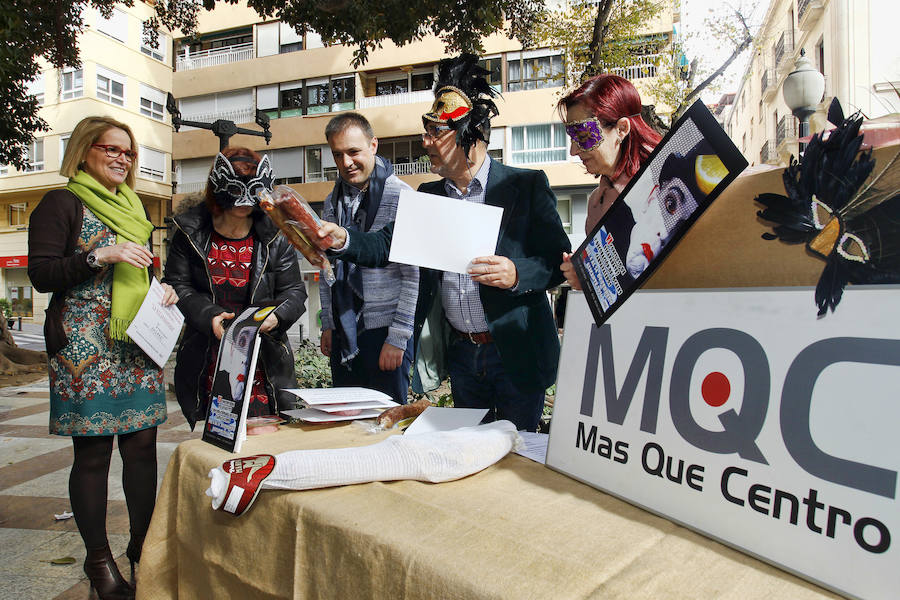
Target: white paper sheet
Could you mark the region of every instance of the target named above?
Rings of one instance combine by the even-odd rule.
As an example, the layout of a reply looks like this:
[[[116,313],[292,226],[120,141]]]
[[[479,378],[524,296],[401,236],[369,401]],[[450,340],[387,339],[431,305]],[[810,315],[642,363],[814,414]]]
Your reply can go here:
[[[168,359],[178,339],[184,320],[184,316],[176,305],[165,306],[161,304],[164,294],[161,284],[154,277],[151,281],[149,290],[136,315],[126,331],[127,335],[152,359],[162,368]]]
[[[340,415],[332,414],[313,408],[305,408],[282,411],[280,414],[304,421],[316,423],[319,422],[329,422],[370,419],[377,417],[383,411],[377,410],[361,410],[358,414],[350,415]]]
[[[391,245],[390,261],[464,274],[473,258],[495,254],[503,210],[499,207],[469,202],[404,189],[400,195]]]
[[[541,464],[545,464],[549,435],[544,433],[520,431],[519,434],[524,443],[519,450],[514,450],[515,453],[532,460]]]
[[[489,409],[457,408],[436,407],[430,406],[421,413],[405,431],[405,435],[425,433],[437,431],[448,431],[460,428],[478,425],[487,413]]]
[[[334,404],[318,404],[313,407],[321,411],[331,413],[349,410],[366,409],[374,409],[379,411],[383,411],[399,405],[397,402],[389,401],[368,401]]]
[[[363,402],[369,403],[378,402],[379,406],[390,407],[396,405],[388,394],[376,390],[359,387],[338,387],[340,388],[288,389],[282,390],[300,397],[307,405],[314,406],[332,404],[357,404]]]

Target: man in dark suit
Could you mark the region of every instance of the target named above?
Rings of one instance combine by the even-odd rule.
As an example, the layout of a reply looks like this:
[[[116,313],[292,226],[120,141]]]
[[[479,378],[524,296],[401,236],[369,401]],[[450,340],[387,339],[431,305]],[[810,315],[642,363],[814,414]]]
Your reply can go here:
[[[441,61],[433,108],[423,116],[423,146],[431,159],[432,170],[444,179],[421,185],[418,191],[504,208],[495,255],[475,258],[467,276],[421,268],[419,297],[415,321],[416,359],[445,357],[455,407],[490,408],[488,420],[509,419],[520,429],[535,431],[541,418],[545,389],[555,382],[559,356],[557,331],[545,291],[564,280],[558,268],[563,252],[570,252],[570,243],[556,210],[556,201],[544,172],[509,167],[492,160],[487,154],[491,117],[497,114],[493,94],[474,55]],[[327,223],[319,235],[332,234],[336,240],[334,246],[341,258],[367,267],[387,264],[394,224],[372,233],[348,233],[343,229]],[[442,369],[419,369],[417,374],[434,373]],[[427,319],[430,336],[420,336]]]

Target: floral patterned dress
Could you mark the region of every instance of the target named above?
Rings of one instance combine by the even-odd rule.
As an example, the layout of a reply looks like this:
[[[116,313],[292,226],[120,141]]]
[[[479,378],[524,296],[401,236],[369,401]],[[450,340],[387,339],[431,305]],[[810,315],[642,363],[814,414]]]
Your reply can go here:
[[[101,270],[97,275],[66,291],[62,318],[68,344],[49,360],[50,406],[50,434],[87,436],[121,434],[157,426],[165,421],[167,412],[162,369],[133,342],[109,339],[108,333],[113,275],[113,268]],[[114,245],[117,236],[85,206],[77,252],[84,252],[96,246]]]

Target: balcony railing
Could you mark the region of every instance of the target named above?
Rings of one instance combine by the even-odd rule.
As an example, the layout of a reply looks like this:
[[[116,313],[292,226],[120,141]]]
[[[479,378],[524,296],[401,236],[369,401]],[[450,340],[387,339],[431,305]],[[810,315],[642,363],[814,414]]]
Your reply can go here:
[[[431,165],[430,161],[426,160],[427,161],[420,161],[408,163],[398,163],[393,165],[395,174],[399,176],[423,174],[427,174],[430,173]]]
[[[797,129],[797,123],[792,115],[784,115],[778,121],[776,129],[776,146],[780,148],[783,144],[795,141],[798,136]]]
[[[180,194],[184,194],[199,193],[204,191],[207,183],[205,180],[201,182],[177,183],[175,187],[175,193]]]
[[[210,123],[220,119],[229,120],[237,124],[254,122],[255,116],[255,109],[252,107],[246,107],[232,110],[227,110],[196,114],[186,114],[182,116],[183,120],[197,121]],[[186,126],[182,129],[195,129],[190,127]]]
[[[775,147],[775,143],[769,139],[768,141],[764,142],[760,151],[760,163],[763,164],[778,163],[778,158]]]
[[[783,32],[775,46],[774,52],[774,56],[776,68],[781,69],[787,60],[789,60],[792,55],[794,47],[793,29]]]
[[[244,44],[240,44],[224,48],[200,51],[190,54],[178,54],[176,62],[176,71],[198,69],[213,66],[227,64],[239,61],[248,60],[253,58],[253,46],[252,41]]]
[[[419,102],[431,102],[435,99],[432,90],[423,90],[421,91],[405,92],[396,94],[362,97],[357,100],[357,108],[361,109],[368,108],[409,104]]]
[[[801,30],[808,31],[822,13],[824,4],[824,0],[799,0],[798,5],[798,24]]]
[[[775,75],[773,69],[769,68],[764,68],[760,81],[761,91],[764,97],[769,93],[773,92],[776,85]]]
[[[641,55],[636,62],[628,66],[614,68],[610,71],[615,74],[630,80],[653,77],[657,76],[657,67],[661,54]]]

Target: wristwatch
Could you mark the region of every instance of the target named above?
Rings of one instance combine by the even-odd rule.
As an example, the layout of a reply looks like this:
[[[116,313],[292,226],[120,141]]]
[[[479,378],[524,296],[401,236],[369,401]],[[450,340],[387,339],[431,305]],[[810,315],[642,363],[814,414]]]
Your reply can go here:
[[[94,270],[101,270],[104,266],[99,260],[96,255],[95,250],[90,251],[86,257],[86,261],[89,267]]]

